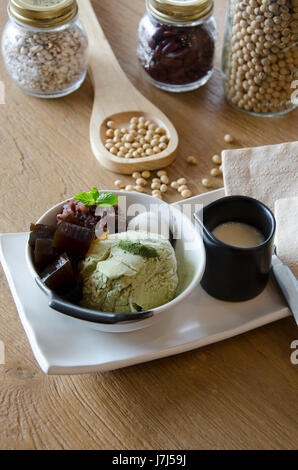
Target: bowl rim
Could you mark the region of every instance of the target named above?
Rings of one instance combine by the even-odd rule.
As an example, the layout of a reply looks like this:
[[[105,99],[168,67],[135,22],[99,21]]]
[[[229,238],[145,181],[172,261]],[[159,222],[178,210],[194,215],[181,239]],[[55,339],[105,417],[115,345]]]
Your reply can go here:
[[[85,308],[63,299],[48,288],[43,284],[35,268],[32,257],[32,250],[27,242],[26,248],[26,260],[31,274],[37,284],[44,294],[50,297],[49,306],[58,312],[91,324],[131,324],[142,321],[171,308],[183,301],[196,288],[203,276],[206,264],[206,253],[202,235],[195,227],[192,221],[188,219],[184,213],[175,207],[175,203],[169,205],[167,202],[158,200],[151,195],[140,193],[134,194],[141,199],[150,199],[154,204],[170,206],[174,214],[179,212],[182,217],[187,219],[199,243],[197,248],[200,252],[200,262],[192,279],[188,286],[178,295],[170,301],[158,307],[138,313],[132,312],[127,314],[104,312]],[[50,208],[39,218],[35,224],[41,224],[45,218],[56,210],[58,215],[58,210],[69,201],[73,199],[73,196],[56,204]],[[119,196],[132,195],[132,192],[106,189],[99,192],[111,191]]]

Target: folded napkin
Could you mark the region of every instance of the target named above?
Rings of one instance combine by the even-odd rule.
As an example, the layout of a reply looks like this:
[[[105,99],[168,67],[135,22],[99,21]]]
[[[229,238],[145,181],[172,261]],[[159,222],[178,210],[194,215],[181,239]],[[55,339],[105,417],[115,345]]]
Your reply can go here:
[[[276,201],[275,206],[275,215],[277,223],[277,228],[275,242],[278,256],[290,267],[296,277],[298,278],[298,198],[288,198]]]
[[[226,195],[246,195],[260,200],[272,210],[274,210],[275,201],[282,198],[293,197],[298,197],[298,141],[282,144],[251,148],[228,150],[222,151],[224,182]]]

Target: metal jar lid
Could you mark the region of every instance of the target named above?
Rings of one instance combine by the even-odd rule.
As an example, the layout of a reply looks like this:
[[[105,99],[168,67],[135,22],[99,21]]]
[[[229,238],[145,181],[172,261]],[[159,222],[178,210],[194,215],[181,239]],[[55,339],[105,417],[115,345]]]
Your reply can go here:
[[[150,12],[156,17],[164,21],[183,23],[187,23],[205,19],[213,12],[213,0],[147,0],[147,5]]]
[[[75,18],[78,12],[77,0],[10,0],[8,7],[8,11],[11,17],[18,22],[27,25],[39,28],[51,28],[63,25]]]

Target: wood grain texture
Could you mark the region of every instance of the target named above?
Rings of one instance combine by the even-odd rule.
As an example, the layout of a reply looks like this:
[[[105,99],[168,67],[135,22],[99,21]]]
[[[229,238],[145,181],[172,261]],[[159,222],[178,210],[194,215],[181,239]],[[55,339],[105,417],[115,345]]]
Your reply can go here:
[[[0,366],[0,448],[5,449],[184,449],[249,449],[295,449],[298,444],[297,366],[290,364],[290,344],[297,336],[297,329],[291,317],[232,339],[185,354],[109,373],[66,377],[48,377],[43,375],[35,361],[2,272],[0,282],[0,339],[6,343],[6,366]],[[0,78],[6,85],[6,105],[0,105],[1,194],[0,213],[0,232],[23,231],[49,207],[81,190],[96,186],[113,187],[115,175],[99,166],[92,153],[89,141],[89,121],[94,97],[89,77],[80,90],[68,97],[53,101],[43,101],[26,96],[11,83],[1,61]],[[223,137],[228,131],[236,138],[236,146],[252,146],[289,141],[297,139],[297,112],[275,119],[255,118],[236,111],[224,103],[218,56],[216,72],[208,85],[198,91],[182,95],[172,95],[156,89],[144,82],[137,67],[135,51],[135,34],[138,22],[144,10],[144,0],[93,0],[93,5],[106,35],[123,69],[133,84],[172,120],[180,134],[180,147],[177,160],[170,169],[171,177],[184,176],[190,177],[193,193],[204,192],[200,180],[212,169],[211,156],[224,148]],[[226,1],[216,0],[216,14],[222,39]],[[192,153],[200,159],[197,167],[187,167],[184,158]],[[5,2],[1,2],[0,11],[1,29],[6,21]],[[178,195],[173,190],[166,198],[173,202]],[[222,181],[214,179],[214,187],[221,187]]]

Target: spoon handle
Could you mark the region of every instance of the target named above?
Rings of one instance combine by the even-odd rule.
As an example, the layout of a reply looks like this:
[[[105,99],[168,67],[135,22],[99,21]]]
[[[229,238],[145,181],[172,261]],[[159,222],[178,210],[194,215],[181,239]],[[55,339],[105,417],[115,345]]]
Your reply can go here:
[[[297,326],[298,324],[298,281],[288,266],[279,258],[274,253],[272,260],[272,270],[277,281],[290,308],[295,319]]]
[[[90,0],[78,0],[80,18],[88,34],[89,46],[89,72],[94,86],[95,102],[98,96],[101,105],[108,100],[110,113],[113,113],[113,104],[114,102],[115,112],[119,109],[119,101],[121,104],[121,109],[126,110],[133,109],[135,99],[134,95],[138,93],[134,88],[121,68],[109,43],[107,40],[95,13]]]
[[[94,89],[94,101],[90,124],[90,139],[93,152],[100,163],[107,168],[118,173],[131,174],[135,171],[158,169],[168,166],[174,161],[179,139],[175,128],[172,123],[163,112],[141,94],[129,80],[121,68],[106,38],[89,0],[78,0],[80,17],[87,31],[89,42],[89,69]],[[169,144],[167,148],[159,153],[145,158],[125,159],[111,154],[105,147],[106,124],[108,120],[114,120],[119,127],[126,127],[131,118],[140,115],[144,116],[167,130],[167,134],[169,138]]]
[[[210,237],[211,236],[211,232],[207,229],[198,213],[196,211],[193,215],[193,216],[197,223],[199,223],[200,226],[203,231],[206,235]]]

